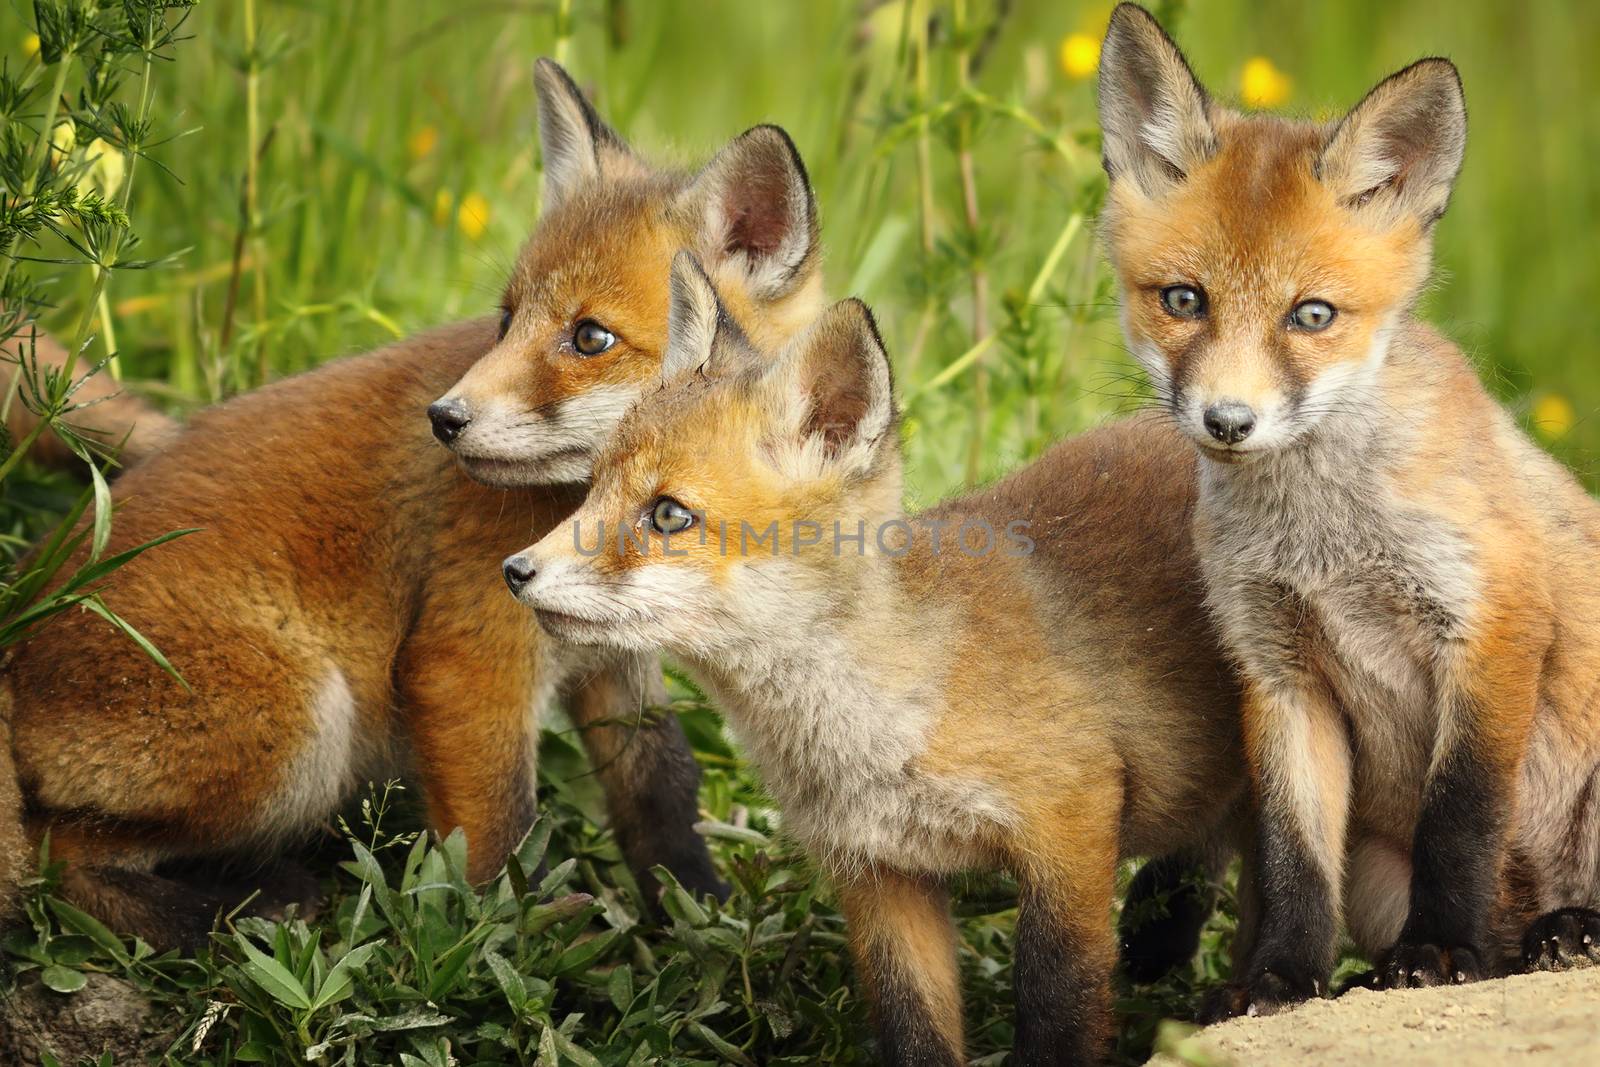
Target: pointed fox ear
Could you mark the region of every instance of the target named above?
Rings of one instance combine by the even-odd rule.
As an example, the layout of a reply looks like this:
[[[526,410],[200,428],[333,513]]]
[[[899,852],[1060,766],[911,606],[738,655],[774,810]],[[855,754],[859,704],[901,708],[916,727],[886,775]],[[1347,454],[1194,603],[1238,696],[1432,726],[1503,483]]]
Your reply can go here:
[[[1444,213],[1463,160],[1466,136],[1466,111],[1460,75],[1452,63],[1438,57],[1419,61],[1382,81],[1338,124],[1317,163],[1316,175],[1349,206],[1415,215],[1428,227]]]
[[[765,125],[747,131],[721,150],[680,195],[679,206],[697,220],[702,235],[701,249],[708,265],[731,262],[744,272],[751,295],[759,301],[777,300],[796,290],[814,273],[819,253],[815,200],[803,162],[791,139],[780,127]]]
[[[601,177],[608,164],[634,163],[633,156],[626,144],[600,117],[562,67],[550,59],[541,58],[535,64],[535,80],[544,175],[543,204],[546,210],[556,207],[578,188]]]
[[[669,285],[668,339],[662,367],[662,380],[670,380],[706,366],[711,360],[719,326],[725,313],[715,288],[696,257],[691,252],[679,250],[672,261]]]
[[[1132,180],[1148,197],[1162,195],[1215,153],[1216,137],[1208,115],[1209,98],[1182,54],[1152,15],[1133,3],[1122,3],[1113,11],[1101,53],[1098,82],[1099,114],[1103,135],[1103,163],[1111,180]]]
[[[802,437],[820,437],[829,457],[856,455],[869,464],[876,444],[892,429],[895,416],[890,363],[871,312],[861,300],[847,299],[829,307],[793,345],[790,356],[790,381],[804,399],[805,407],[800,429]]]

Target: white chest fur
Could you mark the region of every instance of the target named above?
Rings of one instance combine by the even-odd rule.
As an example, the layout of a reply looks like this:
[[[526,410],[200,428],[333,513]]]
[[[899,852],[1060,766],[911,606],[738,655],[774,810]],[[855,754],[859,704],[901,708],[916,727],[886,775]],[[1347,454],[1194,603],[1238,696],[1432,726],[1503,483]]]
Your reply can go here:
[[[911,872],[942,873],[985,864],[984,842],[1013,820],[1008,807],[994,791],[981,783],[931,775],[915,766],[934,726],[940,678],[925,671],[913,690],[897,693],[871,676],[843,641],[813,637],[803,651],[761,646],[701,674],[728,715],[729,725],[781,808],[784,828],[835,874],[878,862]]]
[[[1230,648],[1254,677],[1293,682],[1296,672],[1315,671],[1314,684],[1326,685],[1349,723],[1355,759],[1357,812],[1401,834],[1408,834],[1437,726],[1434,673],[1442,651],[1465,636],[1476,604],[1477,584],[1469,542],[1451,523],[1407,503],[1394,490],[1381,453],[1333,441],[1314,442],[1255,464],[1224,468],[1204,462],[1196,531],[1212,608]]]

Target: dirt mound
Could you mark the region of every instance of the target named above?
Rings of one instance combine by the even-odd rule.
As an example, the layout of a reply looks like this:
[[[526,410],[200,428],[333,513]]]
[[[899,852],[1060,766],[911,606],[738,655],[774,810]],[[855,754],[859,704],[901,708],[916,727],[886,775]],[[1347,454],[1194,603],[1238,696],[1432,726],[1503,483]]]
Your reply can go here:
[[[1239,1018],[1195,1033],[1149,1063],[1161,1067],[1212,1065],[1240,1067],[1311,1063],[1323,1067],[1390,1062],[1413,1067],[1496,1067],[1508,1063],[1546,1067],[1590,1067],[1600,1063],[1600,966],[1560,973],[1538,973],[1456,987],[1386,992],[1355,990],[1338,999],[1317,1001],[1271,1017]]]
[[[174,1035],[151,1035],[148,1030],[153,1009],[147,998],[126,981],[105,974],[90,974],[84,988],[68,996],[50,991],[30,971],[0,1006],[0,1064],[28,1067],[42,1063],[41,1051],[49,1049],[62,1064],[73,1065],[111,1051],[119,1063],[142,1062],[141,1054],[163,1051]]]

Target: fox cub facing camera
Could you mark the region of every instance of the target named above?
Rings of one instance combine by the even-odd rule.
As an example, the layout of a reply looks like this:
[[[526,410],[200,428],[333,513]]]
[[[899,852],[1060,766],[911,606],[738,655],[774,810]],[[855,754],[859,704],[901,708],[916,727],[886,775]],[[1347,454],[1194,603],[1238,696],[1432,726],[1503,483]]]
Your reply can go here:
[[[1386,79],[1334,124],[1237,114],[1213,102],[1153,18],[1131,4],[1115,11],[1101,59],[1100,104],[1110,188],[1105,231],[1123,292],[1126,335],[1177,425],[1201,455],[1195,533],[1213,615],[1245,681],[1243,734],[1260,807],[1256,870],[1262,926],[1237,983],[1214,1008],[1219,1015],[1311,996],[1326,988],[1341,918],[1377,967],[1370,980],[1379,987],[1466,981],[1501,970],[1520,952],[1526,965],[1558,965],[1600,943],[1600,642],[1600,510],[1568,472],[1534,446],[1486,392],[1460,351],[1413,314],[1430,272],[1432,236],[1462,162],[1467,122],[1460,79],[1449,61],[1428,58]]]
[[[1020,1063],[1095,1062],[1103,1050],[1116,945],[1109,921],[1118,856],[1232,847],[1244,798],[1234,687],[1204,624],[1195,581],[1168,585],[1160,564],[1189,559],[1183,515],[1192,468],[1174,435],[1158,425],[1124,422],[1063,444],[1005,482],[909,519],[902,514],[901,456],[887,359],[866,308],[854,300],[835,305],[775,359],[761,354],[721,305],[711,284],[686,252],[674,262],[666,381],[628,414],[595,470],[593,490],[573,519],[506,563],[507,581],[545,627],[565,641],[635,651],[665,647],[707,686],[783,811],[784,824],[829,873],[843,903],[860,972],[873,991],[885,1061],[910,1065],[963,1063],[961,992],[943,879],[964,869],[1009,868],[1023,883],[1015,962]],[[1164,446],[1170,458],[1148,465],[1141,453]]]
[[[581,501],[591,457],[630,400],[657,378],[666,336],[668,269],[677,248],[699,248],[743,307],[759,310],[775,344],[821,307],[815,208],[803,167],[788,137],[772,126],[746,132],[696,174],[651,167],[608,129],[558,66],[544,61],[536,76],[546,176],[545,211],[507,284],[501,316],[462,323],[286,380],[201,413],[159,453],[135,464],[117,484],[112,553],[181,527],[200,530],[134,559],[105,591],[106,602],[163,650],[193,690],[167,676],[131,642],[106,640],[103,622],[83,612],[64,615],[13,650],[0,678],[0,718],[9,728],[19,794],[0,783],[0,905],[34,844],[48,831],[66,895],[113,926],[161,946],[202,942],[219,905],[235,904],[260,879],[250,863],[323,822],[365,781],[407,771],[419,787],[431,829],[467,831],[469,877],[491,877],[532,821],[540,710],[564,696],[606,790],[613,831],[647,893],[650,867],[663,863],[696,891],[721,891],[696,823],[698,770],[675,719],[640,719],[645,704],[660,703],[660,668],[652,656],[600,654],[552,640],[500,590],[497,563],[534,529],[549,529]],[[241,886],[194,885],[167,863],[244,857]]]

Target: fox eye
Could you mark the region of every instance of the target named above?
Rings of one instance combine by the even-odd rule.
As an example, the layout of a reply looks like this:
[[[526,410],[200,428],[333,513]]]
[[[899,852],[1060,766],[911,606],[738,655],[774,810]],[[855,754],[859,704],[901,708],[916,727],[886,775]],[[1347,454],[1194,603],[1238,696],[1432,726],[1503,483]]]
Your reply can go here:
[[[513,311],[509,308],[502,308],[501,315],[498,328],[497,341],[503,341],[508,334],[513,318]]]
[[[1329,326],[1336,316],[1336,309],[1329,303],[1319,300],[1309,300],[1299,304],[1291,311],[1291,323],[1294,327],[1311,332],[1321,331]]]
[[[572,343],[575,350],[580,354],[586,356],[598,355],[610,349],[617,342],[614,334],[596,321],[589,319],[585,319],[577,324],[573,332]]]
[[[1204,316],[1207,306],[1204,291],[1193,285],[1174,285],[1161,289],[1160,294],[1161,302],[1167,311],[1176,317],[1186,319],[1195,319]]]
[[[650,513],[650,522],[653,529],[662,534],[673,534],[681,532],[692,526],[695,520],[695,514],[679,501],[670,497],[661,497],[652,505]]]

